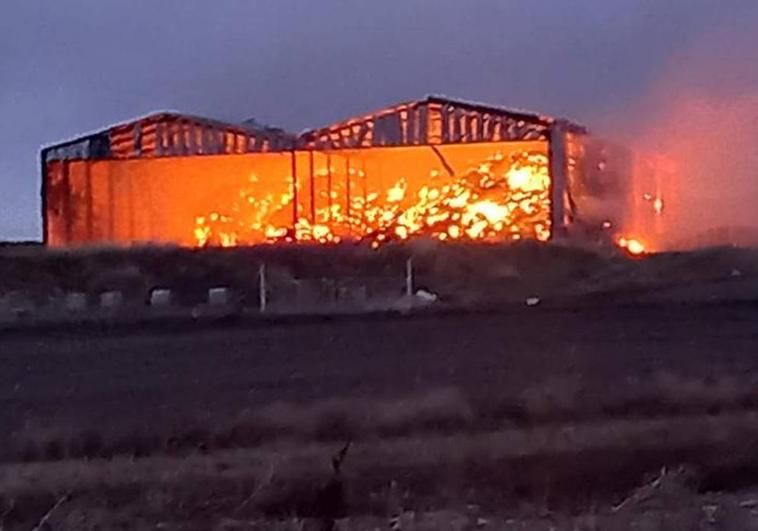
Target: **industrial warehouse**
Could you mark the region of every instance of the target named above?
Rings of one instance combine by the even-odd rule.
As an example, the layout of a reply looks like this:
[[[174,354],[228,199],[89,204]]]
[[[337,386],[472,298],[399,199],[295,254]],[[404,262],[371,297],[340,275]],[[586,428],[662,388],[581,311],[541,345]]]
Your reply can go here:
[[[44,242],[52,247],[102,243],[124,245],[151,243],[190,246],[232,246],[287,241],[323,243],[364,240],[373,246],[419,236],[445,241],[510,241],[524,239],[546,240],[565,237],[613,238],[641,194],[632,189],[628,156],[591,136],[585,128],[567,120],[432,95],[297,135],[250,120],[235,124],[175,113],[157,113],[41,150]]]

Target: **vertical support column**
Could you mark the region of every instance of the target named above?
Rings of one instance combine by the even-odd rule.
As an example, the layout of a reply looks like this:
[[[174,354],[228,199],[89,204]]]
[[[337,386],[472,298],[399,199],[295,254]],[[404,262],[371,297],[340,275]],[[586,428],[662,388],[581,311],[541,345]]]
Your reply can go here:
[[[214,132],[214,135],[217,148],[216,154],[226,154],[225,139],[225,134],[223,130],[219,130]]]
[[[424,125],[425,123],[424,143],[429,144],[438,144],[442,143],[443,120],[441,114],[441,107],[438,105],[429,104],[423,107],[425,116]]]
[[[415,111],[416,115],[416,137],[419,145],[429,143],[427,136],[428,132],[427,121],[428,120],[427,113],[427,107],[423,105],[418,107],[417,107]]]
[[[127,183],[128,211],[129,233],[129,243],[134,245],[135,235],[135,207],[133,195],[133,191],[132,174],[129,173],[125,175]]]
[[[157,157],[162,157],[164,153],[163,138],[163,130],[164,130],[162,122],[156,122],[155,127],[155,152]]]
[[[72,232],[73,214],[71,206],[71,189],[70,176],[69,161],[66,160],[61,161],[62,167],[62,178],[64,199],[63,206],[65,244],[69,246],[72,242]]]
[[[143,141],[142,128],[141,123],[137,123],[134,127],[133,136],[134,151],[134,155],[138,156],[142,156],[143,152],[142,145]]]
[[[154,226],[155,228],[154,219],[153,197],[152,188],[152,179],[144,179],[144,182],[142,186],[143,190],[141,197],[147,204],[142,206],[142,210],[146,213],[147,223],[148,240],[151,242],[155,241]]]
[[[115,243],[115,230],[116,208],[114,189],[114,178],[112,174],[112,166],[108,163],[108,205],[109,213],[108,218],[109,222],[108,227],[108,239],[110,243]]]
[[[202,135],[203,141],[203,146],[204,154],[218,154],[215,135],[212,129],[208,127],[204,127]]]
[[[87,243],[90,244],[94,241],[94,222],[93,193],[92,188],[91,165],[92,163],[89,159],[84,161],[85,173],[86,215],[86,225]]]
[[[405,138],[404,140],[406,144],[418,144],[418,139],[416,127],[416,113],[414,108],[410,108],[405,111]]]
[[[450,112],[448,106],[444,105],[439,109],[440,125],[441,123],[440,133],[440,143],[446,143],[450,142],[451,133],[450,128],[450,123],[449,116]]]
[[[40,168],[41,188],[40,188],[42,216],[42,235],[43,245],[47,246],[50,244],[49,225],[48,202],[48,186],[49,186],[47,170],[47,150],[42,150],[40,156]]]
[[[176,123],[178,142],[179,149],[182,156],[187,156],[189,153],[189,136],[187,132],[187,127],[185,122],[179,119]]]
[[[328,204],[327,202],[328,210],[327,220],[331,229],[332,209],[332,173],[331,158],[331,154],[327,152],[327,192]]]
[[[346,219],[348,226],[349,231],[352,225],[350,220],[351,208],[351,192],[350,171],[351,169],[349,156],[347,156],[345,166],[345,207]]]
[[[361,161],[361,181],[363,204],[363,210],[362,217],[365,217],[365,211],[367,204],[368,191],[367,190],[367,170],[365,158],[365,154]]]
[[[174,138],[174,155],[176,156],[187,155],[186,141],[184,133],[184,127],[181,122],[175,122],[172,127],[173,134]]]
[[[309,153],[309,169],[310,191],[310,217],[311,225],[316,225],[316,207],[315,203],[316,199],[315,189],[314,166],[314,153],[311,148],[308,153]]]
[[[292,235],[296,240],[296,228],[298,220],[298,199],[297,176],[297,167],[296,152],[293,147],[290,153],[291,157],[292,190],[293,213],[292,214]]]
[[[399,144],[406,144],[410,143],[409,138],[410,129],[409,114],[407,110],[403,109],[398,112],[399,130],[398,129],[399,137]]]
[[[191,155],[196,155],[199,153],[197,137],[197,127],[191,122],[185,123],[186,133],[188,135],[187,142],[189,153]]]
[[[259,309],[260,313],[265,313],[267,306],[267,295],[266,274],[266,270],[265,263],[261,263],[259,267]]]
[[[566,145],[566,125],[563,121],[557,120],[551,125],[549,136],[549,147],[550,201],[551,240],[559,239],[567,235],[567,225],[565,207],[565,197],[567,189],[568,159]]]
[[[406,296],[409,298],[413,296],[414,283],[413,280],[413,261],[412,257],[407,259],[406,264],[406,287],[405,285]]]
[[[175,131],[174,124],[170,122],[164,123],[164,155],[172,156],[176,155],[175,136]]]

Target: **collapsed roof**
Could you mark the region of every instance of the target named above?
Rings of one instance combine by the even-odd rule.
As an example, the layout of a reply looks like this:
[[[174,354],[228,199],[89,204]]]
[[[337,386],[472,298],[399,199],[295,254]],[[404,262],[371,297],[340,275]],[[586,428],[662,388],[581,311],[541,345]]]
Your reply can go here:
[[[295,149],[333,150],[366,147],[531,140],[548,139],[551,127],[558,123],[572,132],[587,133],[582,126],[564,120],[523,111],[440,96],[430,95],[423,99],[401,103],[361,116],[355,117],[321,128],[309,130],[297,135],[278,128],[263,125],[252,119],[239,123],[232,123],[173,112],[158,112],[48,147],[43,150],[43,160],[47,162],[55,160],[126,158],[208,155],[285,151]]]

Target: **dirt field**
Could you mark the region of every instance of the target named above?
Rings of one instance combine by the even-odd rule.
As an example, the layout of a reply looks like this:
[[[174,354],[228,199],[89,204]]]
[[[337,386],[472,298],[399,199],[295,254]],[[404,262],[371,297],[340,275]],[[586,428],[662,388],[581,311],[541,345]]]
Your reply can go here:
[[[162,332],[158,330],[84,331],[12,334],[0,339],[0,391],[2,423],[13,428],[23,422],[56,424],[89,419],[95,422],[165,422],[168,418],[229,415],[261,403],[280,400],[313,400],[340,397],[392,397],[422,393],[440,387],[454,387],[473,394],[510,393],[555,380],[578,380],[592,392],[639,384],[661,370],[688,375],[753,375],[758,369],[758,305],[742,303],[730,305],[674,305],[604,306],[573,310],[520,308],[511,311],[419,316],[377,316],[267,325],[233,322],[208,329]]]
[[[117,319],[76,324],[25,324],[0,331],[0,529],[31,529],[41,524],[64,530],[109,529],[330,529],[333,520],[342,530],[389,529],[393,517],[407,530],[531,529],[756,529],[758,478],[758,301],[755,252],[725,250],[629,261],[576,250],[527,248],[466,250],[468,257],[419,255],[419,282],[441,295],[442,304],[423,312],[322,317],[238,315],[223,318]],[[63,277],[73,289],[89,290],[80,267],[128,266],[142,288],[178,269],[188,287],[209,268],[229,278],[248,257],[243,250],[235,254],[173,256],[171,267],[152,254],[51,256],[20,254],[2,262],[5,284],[31,286],[35,277],[45,277],[47,294]],[[338,475],[329,464],[348,441],[349,447]],[[526,307],[523,296],[539,293],[541,304]],[[325,268],[329,260],[315,251],[312,257]],[[248,270],[239,286],[255,285]]]
[[[573,310],[523,307],[493,312],[339,318],[262,325],[256,321],[231,321],[210,327],[136,328],[23,331],[0,338],[0,394],[4,440],[6,504],[23,499],[24,511],[8,520],[22,526],[45,512],[62,493],[77,492],[77,501],[60,514],[97,509],[131,522],[133,511],[158,503],[144,515],[146,527],[160,514],[180,528],[208,529],[226,522],[248,530],[261,515],[304,522],[317,510],[304,492],[316,492],[329,478],[329,456],[347,440],[355,441],[350,460],[354,518],[382,518],[389,502],[376,501],[394,480],[403,486],[403,511],[457,510],[455,518],[470,521],[466,507],[475,501],[484,520],[535,513],[541,504],[564,515],[588,510],[591,501],[606,511],[663,466],[673,469],[683,463],[698,467],[700,484],[749,486],[758,463],[745,448],[758,442],[756,379],[758,375],[758,304],[602,305]],[[272,465],[284,483],[239,511],[235,510],[268,474]],[[177,485],[187,466],[201,467],[204,486],[193,491]],[[181,505],[198,496],[218,497],[218,506],[186,512]],[[157,484],[169,501],[151,501]],[[698,495],[696,489],[680,500],[688,507]],[[497,499],[510,500],[507,511],[498,505]]]

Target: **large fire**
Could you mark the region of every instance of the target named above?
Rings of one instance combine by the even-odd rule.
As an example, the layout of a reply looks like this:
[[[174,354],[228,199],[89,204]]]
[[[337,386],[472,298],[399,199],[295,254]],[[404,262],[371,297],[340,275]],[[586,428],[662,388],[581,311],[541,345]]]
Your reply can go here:
[[[300,181],[292,190],[293,178],[288,178],[291,191],[281,194],[261,193],[257,184],[259,178],[251,174],[248,186],[239,191],[237,200],[226,209],[198,215],[195,220],[194,237],[198,246],[214,245],[231,246],[253,242],[299,241],[325,243],[334,243],[346,239],[365,241],[376,247],[384,242],[422,236],[440,240],[485,241],[530,238],[545,241],[550,237],[550,180],[547,155],[534,151],[515,152],[507,156],[498,151],[480,164],[458,175],[431,170],[427,183],[415,192],[410,192],[407,179],[401,176],[382,192],[358,193],[352,195],[337,185],[311,192],[318,196],[320,207],[314,207],[310,216],[298,215],[295,223],[283,224],[272,221],[293,210],[296,194],[303,193]],[[318,179],[330,179],[335,170],[331,165],[316,169]],[[350,167],[347,171],[350,178],[365,180],[368,175],[361,169]]]

